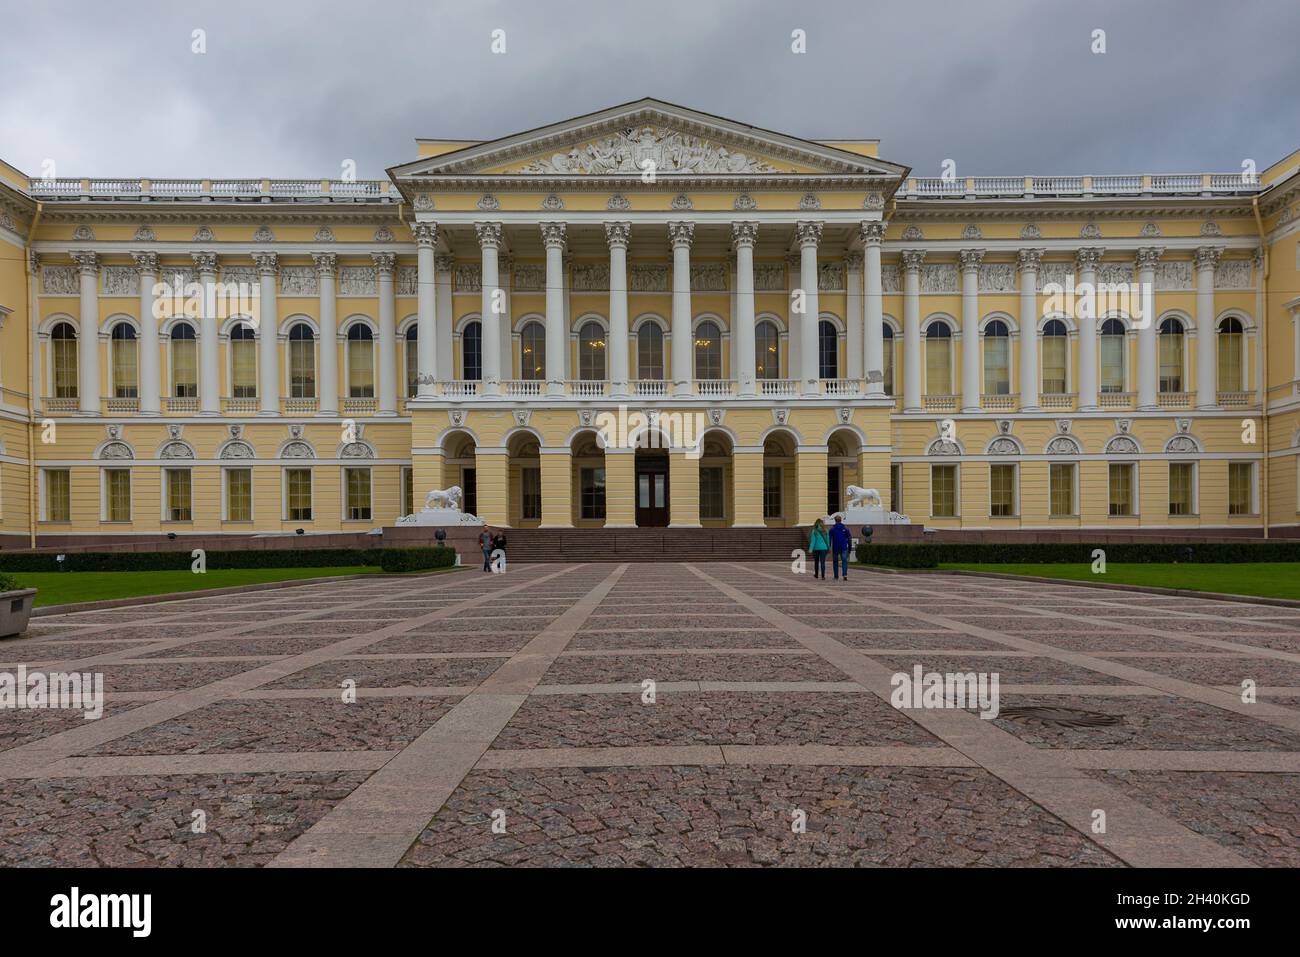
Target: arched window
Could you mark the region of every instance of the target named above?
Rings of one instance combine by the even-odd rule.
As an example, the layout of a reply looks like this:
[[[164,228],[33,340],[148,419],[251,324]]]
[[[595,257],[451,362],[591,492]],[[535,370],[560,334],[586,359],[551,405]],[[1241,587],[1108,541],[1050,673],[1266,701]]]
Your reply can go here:
[[[1159,329],[1159,392],[1164,393],[1181,393],[1183,389],[1184,343],[1184,328],[1181,321],[1171,317],[1161,323]]]
[[[119,398],[138,398],[138,344],[134,328],[128,322],[119,322],[111,330],[111,349],[113,396]]]
[[[818,326],[818,341],[819,377],[823,379],[839,379],[838,354],[838,333],[834,324],[827,320],[820,320]]]
[[[1125,391],[1126,379],[1126,342],[1124,325],[1119,319],[1111,318],[1104,321],[1100,330],[1099,350],[1100,368],[1100,391],[1104,393],[1121,393]]]
[[[355,398],[373,398],[375,393],[374,385],[373,336],[370,327],[361,322],[355,322],[347,331],[348,396]]]
[[[462,376],[465,381],[478,381],[482,379],[482,325],[480,321],[476,320],[466,324],[462,333]]]
[[[984,393],[994,395],[1010,395],[1010,348],[1009,329],[1002,320],[993,320],[986,324],[984,331]]]
[[[603,381],[606,377],[606,339],[604,331],[598,322],[590,321],[583,325],[579,333],[579,379],[586,381]]]
[[[664,377],[664,332],[656,322],[645,322],[637,332],[637,379],[662,381]]]
[[[1218,390],[1225,392],[1238,392],[1244,390],[1244,328],[1240,320],[1234,317],[1228,317],[1221,321],[1218,328],[1217,354],[1218,370]]]
[[[716,380],[722,378],[721,363],[721,336],[719,326],[712,321],[705,321],[700,323],[696,329],[694,344],[695,350],[695,378],[701,380]]]
[[[926,365],[926,395],[952,395],[952,330],[945,321],[931,322],[926,331],[925,353]]]
[[[1052,319],[1045,323],[1042,332],[1041,360],[1042,366],[1042,393],[1052,395],[1066,394],[1068,384],[1068,329],[1060,319]]]
[[[775,324],[767,319],[758,323],[755,328],[755,343],[756,377],[760,379],[780,379],[779,332]]]
[[[545,377],[546,355],[546,343],[545,328],[541,322],[531,321],[525,324],[520,334],[520,368],[521,378],[526,381],[543,381]]]
[[[882,329],[883,344],[882,355],[883,388],[886,395],[894,395],[894,368],[895,346],[893,329],[888,325],[884,325]]]
[[[415,322],[407,328],[405,335],[405,354],[404,358],[405,366],[406,386],[408,398],[416,396],[418,391],[418,326]]]
[[[170,335],[172,392],[172,397],[183,398],[197,397],[198,371],[197,342],[194,328],[189,322],[179,322],[172,326]]]
[[[78,398],[78,360],[77,333],[71,324],[61,321],[51,331],[51,355],[53,370],[53,398]]]
[[[257,372],[256,357],[256,343],[253,329],[247,323],[239,323],[232,328],[230,335],[230,353],[232,397],[239,398],[252,398],[257,396],[256,376]]]
[[[311,398],[316,396],[315,361],[315,339],[311,328],[305,323],[297,323],[291,329],[289,335],[289,371],[290,397],[299,398]]]

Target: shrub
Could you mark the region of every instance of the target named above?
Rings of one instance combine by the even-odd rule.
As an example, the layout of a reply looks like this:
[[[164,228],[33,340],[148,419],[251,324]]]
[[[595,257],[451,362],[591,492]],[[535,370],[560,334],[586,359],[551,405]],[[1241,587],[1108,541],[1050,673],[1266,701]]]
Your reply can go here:
[[[378,566],[387,571],[448,567],[454,564],[455,550],[442,546],[437,547],[352,549],[346,548],[299,549],[206,550],[207,569],[312,568],[364,566]],[[190,570],[192,560],[189,550],[160,552],[67,552],[63,566],[66,571],[133,571]],[[0,553],[0,572],[52,572],[61,570],[55,553]]]
[[[1211,563],[1300,562],[1300,541],[1255,541],[1181,544],[1169,543],[1012,543],[858,544],[856,559],[863,564],[907,568],[931,568],[941,564],[1087,564],[1093,560],[1092,552],[1099,548],[1105,552],[1107,561],[1116,563]]]
[[[453,549],[442,546],[432,547],[378,549],[380,566],[385,573],[400,573],[450,567],[455,563],[455,553]]]
[[[896,544],[874,545],[867,543],[859,543],[856,552],[857,561],[870,565],[904,568],[936,568],[938,563],[938,546],[927,544]]]
[[[20,585],[10,576],[0,571],[0,592],[4,592],[18,590]]]

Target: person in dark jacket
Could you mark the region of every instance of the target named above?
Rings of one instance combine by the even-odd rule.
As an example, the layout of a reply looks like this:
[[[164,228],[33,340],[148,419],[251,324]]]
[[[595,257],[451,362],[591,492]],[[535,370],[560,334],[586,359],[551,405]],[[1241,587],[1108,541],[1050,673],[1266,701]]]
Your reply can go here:
[[[483,556],[483,572],[490,572],[490,565],[493,542],[492,534],[489,527],[485,526],[478,537],[478,543],[480,546]]]
[[[830,545],[829,538],[823,522],[819,517],[815,522],[809,534],[809,551],[813,559],[814,569],[814,578],[825,580],[826,558]]]
[[[832,554],[832,564],[835,579],[840,580],[842,571],[843,580],[847,582],[848,562],[852,543],[851,534],[847,526],[843,524],[842,517],[837,515],[834,524],[830,530],[829,535]]]
[[[501,554],[501,563],[500,568],[501,572],[505,572],[506,568],[506,555],[507,541],[506,537],[502,531],[498,531],[492,538],[491,544],[493,553],[499,550]]]

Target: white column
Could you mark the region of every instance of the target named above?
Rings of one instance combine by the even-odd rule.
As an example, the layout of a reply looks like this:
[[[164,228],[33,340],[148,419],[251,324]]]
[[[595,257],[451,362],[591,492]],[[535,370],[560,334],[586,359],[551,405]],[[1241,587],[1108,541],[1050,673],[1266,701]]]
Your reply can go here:
[[[435,312],[435,248],[437,237],[437,226],[428,222],[416,222],[411,227],[417,247],[417,398],[433,398],[436,394],[436,382],[450,380],[451,374],[442,375],[437,366],[436,360],[439,356]]]
[[[623,398],[629,396],[629,389],[627,249],[630,241],[630,222],[608,222],[604,224],[609,250],[609,270],[610,278],[608,368],[607,374],[610,381],[610,393],[612,397]]]
[[[545,370],[547,381],[547,393],[551,395],[564,395],[567,379],[568,319],[565,307],[565,281],[564,252],[567,230],[564,222],[545,222],[540,226],[546,253],[545,336]]]
[[[979,270],[985,251],[981,249],[960,250],[961,285],[962,289],[962,376],[961,391],[963,412],[981,412],[981,345],[979,327],[979,311],[978,288]]]
[[[669,222],[668,227],[673,255],[671,323],[671,370],[674,396],[690,396],[694,390],[692,308],[691,300],[690,253],[694,229],[694,222]]]
[[[818,341],[819,310],[819,281],[817,259],[818,246],[822,231],[822,223],[813,221],[800,221],[795,228],[800,250],[800,289],[803,299],[803,308],[799,315],[800,329],[801,372],[800,393],[807,396],[820,394],[820,375]]]
[[[339,394],[337,309],[335,280],[337,263],[337,255],[329,253],[318,253],[312,255],[318,271],[319,319],[320,328],[318,389],[319,395],[318,415],[336,415],[339,410]]]
[[[1079,411],[1099,411],[1099,397],[1098,317],[1095,306],[1095,293],[1085,298],[1076,297],[1076,302],[1091,302],[1093,307],[1082,310],[1075,308],[1075,318],[1078,328],[1079,358],[1077,387]],[[1086,247],[1078,250],[1076,256],[1076,270],[1078,274],[1078,287],[1095,291],[1097,273],[1104,251],[1101,247]]]
[[[901,254],[901,260],[904,284],[904,412],[923,412],[921,385],[922,372],[919,295],[921,266],[926,254],[924,250],[904,250]]]
[[[1206,247],[1197,248],[1195,255],[1196,279],[1197,367],[1196,408],[1209,410],[1217,409],[1217,338],[1215,324],[1214,282],[1216,266],[1222,254],[1222,247]]]
[[[259,384],[260,404],[259,415],[278,415],[280,410],[279,381],[280,360],[279,353],[279,329],[276,281],[278,263],[277,254],[270,252],[253,253],[253,258],[259,273],[259,297],[257,331],[259,352]]]
[[[868,222],[861,225],[861,236],[863,244],[864,297],[863,301],[864,321],[864,374],[867,379],[866,392],[867,396],[884,396],[883,284],[882,280],[881,249],[885,226],[878,222]]]
[[[200,325],[199,415],[220,415],[220,401],[219,319],[216,314],[214,288],[216,281],[218,257],[215,253],[192,253],[192,259],[199,272],[199,285],[203,292]]]
[[[482,395],[500,395],[501,374],[500,329],[502,309],[499,298],[499,271],[498,254],[502,240],[502,228],[499,222],[478,222],[475,227],[481,251],[481,340],[483,375]]]
[[[865,354],[863,326],[863,274],[864,254],[858,251],[845,252],[844,261],[846,292],[846,351],[845,376],[850,379],[862,380]]]
[[[150,252],[132,252],[132,257],[136,266],[139,284],[139,321],[141,332],[139,346],[139,414],[144,415],[159,415],[161,410],[161,396],[158,319],[155,309],[156,297],[154,287],[158,284],[158,254]]]
[[[1021,249],[1018,258],[1020,289],[1019,316],[1020,333],[1019,338],[1020,350],[1019,379],[1020,407],[1022,411],[1037,411],[1039,407],[1039,355],[1037,285],[1037,274],[1043,250],[1039,249]]]
[[[797,383],[802,372],[801,327],[800,317],[794,310],[794,305],[799,292],[801,281],[800,275],[801,257],[799,253],[789,253],[786,258],[787,288],[786,373],[785,377]]]
[[[436,286],[436,293],[434,313],[436,318],[429,323],[430,334],[426,337],[434,344],[429,355],[429,368],[436,370],[436,379],[445,382],[454,379],[453,320],[453,271],[454,261],[451,256],[435,255],[432,260]],[[424,368],[424,353],[420,352],[418,362],[420,368]],[[433,385],[430,381],[428,394],[433,395]],[[421,343],[426,336],[424,331],[420,331]],[[423,350],[425,346],[421,345],[417,348]]]
[[[741,398],[757,396],[756,370],[755,307],[753,255],[758,229],[758,222],[733,222],[732,227],[733,242],[736,258],[735,305],[736,365],[734,376],[738,383],[738,393]]]
[[[1157,330],[1155,323],[1153,300],[1148,314],[1138,318],[1137,383],[1138,392],[1137,401],[1139,410],[1158,410],[1157,386],[1158,378]],[[1154,278],[1155,266],[1163,253],[1162,249],[1149,247],[1139,249],[1136,259],[1139,289],[1154,289]]]
[[[78,363],[79,375],[78,389],[80,414],[98,415],[100,410],[99,318],[98,295],[98,265],[96,253],[87,251],[78,251],[71,254],[79,269],[79,287],[80,299],[79,320],[80,330]]]
[[[397,362],[394,275],[396,255],[392,253],[372,253],[371,258],[376,268],[378,283],[379,367],[377,412],[382,415],[395,415],[397,408],[396,370]]]
[[[506,380],[515,378],[513,356],[514,356],[512,323],[511,288],[513,257],[507,253],[500,253],[498,257],[498,287],[500,291],[499,299],[501,311],[498,324],[499,330],[501,378]]]

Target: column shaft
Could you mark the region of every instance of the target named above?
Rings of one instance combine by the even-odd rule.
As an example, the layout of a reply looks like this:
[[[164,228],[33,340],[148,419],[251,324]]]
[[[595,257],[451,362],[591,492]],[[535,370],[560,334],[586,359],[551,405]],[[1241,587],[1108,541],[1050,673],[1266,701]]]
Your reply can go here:
[[[919,412],[923,410],[921,385],[922,371],[920,323],[919,279],[921,265],[926,253],[920,250],[907,250],[902,253],[904,287],[904,412]]]
[[[1217,338],[1215,324],[1214,282],[1216,266],[1223,249],[1216,247],[1201,247],[1196,250],[1196,321],[1197,325],[1196,404],[1197,409],[1218,409],[1217,392]]]
[[[688,396],[694,393],[693,341],[690,263],[690,251],[693,238],[694,224],[690,222],[670,222],[668,226],[673,253],[672,305],[671,312],[671,371],[673,383],[673,396]]]
[[[378,379],[377,406],[379,414],[395,416],[397,408],[397,393],[396,382],[397,362],[394,275],[396,256],[390,253],[375,253],[371,257],[376,267],[377,274],[379,342],[378,357],[379,368]]]
[[[734,376],[738,383],[738,393],[741,398],[754,397],[757,393],[756,373],[755,310],[753,252],[758,226],[756,222],[739,222],[731,224],[736,257],[735,305],[736,365]]]
[[[1078,327],[1079,354],[1078,358],[1079,368],[1077,389],[1078,397],[1078,410],[1083,411],[1095,411],[1099,409],[1099,397],[1098,317],[1094,308],[1082,310],[1075,308],[1075,320]],[[1079,287],[1095,290],[1097,271],[1103,252],[1102,248],[1079,249],[1076,260]],[[1089,299],[1095,304],[1095,295]]]
[[[213,253],[196,253],[191,255],[199,271],[199,283],[203,292],[200,322],[200,360],[199,381],[200,415],[220,415],[220,399],[219,322],[215,305],[215,289],[217,266],[217,256]]]
[[[420,342],[424,343],[427,339],[433,343],[428,362],[437,380],[445,382],[454,379],[453,320],[453,259],[448,256],[434,256],[431,270],[435,284],[434,319],[430,323],[427,335],[422,324],[419,331]],[[425,368],[424,352],[420,352],[419,364],[421,369]],[[433,389],[432,382],[428,388]]]
[[[863,301],[863,269],[864,257],[861,252],[851,251],[844,256],[844,264],[846,291],[845,321],[846,325],[846,359],[844,375],[849,379],[862,380],[865,358]]]
[[[1137,401],[1139,410],[1154,410],[1158,408],[1157,388],[1158,384],[1158,357],[1155,318],[1153,314],[1136,317],[1135,322],[1138,326],[1137,371]],[[1139,289],[1153,289],[1155,266],[1162,252],[1157,249],[1145,248],[1138,251],[1137,264]]]
[[[1020,353],[1019,376],[1020,408],[1025,411],[1036,411],[1039,407],[1039,358],[1038,337],[1037,272],[1041,259],[1042,249],[1021,249],[1019,256],[1020,287],[1019,318],[1020,332],[1019,337]]]
[[[155,311],[155,286],[158,282],[158,258],[155,253],[140,252],[131,254],[138,269],[139,289],[139,322],[141,331],[139,346],[139,412],[143,415],[159,415],[161,410],[160,357],[158,325],[158,317]]]
[[[622,398],[629,396],[629,360],[628,349],[629,337],[628,314],[627,250],[630,239],[630,222],[612,222],[605,224],[610,260],[609,339],[607,352],[608,362],[607,376],[610,382],[610,392],[613,397]],[[607,450],[607,526],[611,525],[610,510],[612,503],[608,482],[609,470],[608,466],[609,454]],[[630,509],[631,487],[629,483],[628,493]]]
[[[885,394],[884,387],[883,284],[882,280],[881,247],[884,231],[884,224],[872,222],[862,225],[864,296],[863,300],[864,322],[864,374],[867,380],[866,391],[867,396],[881,396]]]
[[[499,296],[499,274],[498,252],[501,242],[502,231],[500,223],[477,223],[476,228],[481,250],[481,341],[483,376],[482,395],[499,395],[501,391],[501,327],[504,309]]]
[[[319,387],[319,415],[337,415],[339,410],[339,377],[337,307],[335,279],[337,259],[336,254],[312,254],[318,270],[319,290],[320,358]]]
[[[435,256],[436,227],[433,223],[414,223],[412,229],[417,245],[417,397],[430,398],[436,395],[436,381],[451,379],[450,370],[443,376],[439,370],[439,354],[437,336]],[[447,360],[451,359],[449,346]]]
[[[75,252],[72,256],[79,268],[79,330],[78,375],[79,409],[82,414],[98,415],[100,411],[99,308],[98,303],[98,265],[96,253],[90,252]]]
[[[981,350],[980,346],[978,285],[979,269],[985,250],[962,250],[960,254],[962,297],[962,372],[961,391],[963,412],[981,412]]]
[[[800,394],[808,396],[820,394],[819,338],[818,333],[820,312],[817,255],[822,228],[821,222],[803,222],[797,223],[797,233],[800,249],[800,286],[803,296],[803,308],[799,316],[801,365],[800,376]]]

